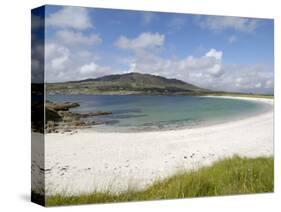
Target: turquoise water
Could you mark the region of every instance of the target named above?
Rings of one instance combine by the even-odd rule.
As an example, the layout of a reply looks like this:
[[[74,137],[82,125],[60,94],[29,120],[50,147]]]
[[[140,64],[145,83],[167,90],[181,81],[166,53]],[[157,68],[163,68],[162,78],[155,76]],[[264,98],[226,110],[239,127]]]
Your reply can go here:
[[[79,103],[80,107],[70,110],[77,112],[90,112],[105,111],[112,112],[112,115],[100,116],[84,120],[90,122],[94,120],[104,123],[93,128],[97,130],[108,131],[131,131],[168,130],[183,128],[188,128],[234,120],[243,118],[247,116],[252,116],[269,109],[269,105],[262,103],[258,103],[251,101],[232,99],[200,97],[186,96],[144,96],[122,95],[63,95],[57,94],[55,95],[48,95],[47,99],[54,102],[62,102],[66,101]]]

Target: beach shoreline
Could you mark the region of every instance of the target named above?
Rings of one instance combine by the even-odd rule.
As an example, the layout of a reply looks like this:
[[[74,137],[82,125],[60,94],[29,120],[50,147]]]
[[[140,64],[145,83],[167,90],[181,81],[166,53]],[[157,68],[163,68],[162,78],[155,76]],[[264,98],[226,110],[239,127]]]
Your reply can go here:
[[[254,113],[248,114],[246,117],[245,114],[244,114],[234,117],[230,117],[223,120],[217,119],[219,120],[205,121],[192,125],[184,123],[179,125],[173,125],[166,127],[149,127],[145,129],[129,128],[127,129],[117,128],[114,130],[111,128],[109,129],[101,127],[101,125],[95,125],[91,127],[79,129],[79,133],[80,132],[91,132],[95,131],[97,133],[133,133],[154,132],[160,132],[167,131],[184,130],[198,128],[202,128],[226,123],[244,119],[262,114],[266,112],[270,112],[272,110],[273,100],[274,99],[269,99],[257,97],[246,97],[226,96],[204,95],[206,96],[199,96],[197,97],[204,98],[208,98],[229,99],[236,99],[250,101],[256,101],[261,102],[265,104],[270,105],[270,107],[259,110]],[[73,134],[78,132],[78,130],[74,130],[70,133]]]
[[[203,166],[210,165],[217,160],[236,155],[249,157],[268,156],[273,155],[273,99],[254,98],[246,97],[236,97],[214,96],[216,98],[232,98],[263,102],[272,105],[272,110],[266,112],[253,117],[249,117],[241,120],[197,128],[133,133],[115,133],[117,132],[106,133],[91,131],[78,130],[78,133],[72,135],[68,134],[46,134],[45,139],[45,182],[47,190],[46,195],[62,194],[67,195],[77,195],[96,191],[116,193],[133,189],[143,189],[150,185],[154,182],[170,176],[180,171],[185,171],[197,169]],[[205,96],[209,98],[213,96]]]

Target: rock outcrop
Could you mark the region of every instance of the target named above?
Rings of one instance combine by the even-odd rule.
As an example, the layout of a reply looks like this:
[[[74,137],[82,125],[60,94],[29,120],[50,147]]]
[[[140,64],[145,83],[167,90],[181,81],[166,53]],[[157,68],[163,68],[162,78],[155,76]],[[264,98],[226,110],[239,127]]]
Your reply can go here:
[[[52,109],[56,111],[66,111],[70,109],[71,108],[79,107],[80,105],[77,103],[66,102],[62,103],[52,103],[49,101],[47,101],[45,105],[46,107],[47,108]]]
[[[81,106],[77,103],[66,102],[62,103],[53,103],[49,101],[47,101],[45,105],[45,132],[48,133],[71,132],[77,129],[88,128],[92,127],[94,125],[102,124],[102,122],[93,120],[91,117],[102,115],[106,115],[113,114],[110,112],[104,112],[104,111],[85,113],[78,113],[69,111],[70,108],[78,107]]]

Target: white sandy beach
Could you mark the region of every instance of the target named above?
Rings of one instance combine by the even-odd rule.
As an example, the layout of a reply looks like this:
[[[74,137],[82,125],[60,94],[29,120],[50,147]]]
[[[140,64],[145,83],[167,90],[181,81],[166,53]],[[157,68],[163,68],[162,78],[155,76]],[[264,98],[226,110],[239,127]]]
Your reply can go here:
[[[191,129],[187,129],[153,132],[125,133],[110,133],[96,132],[81,130],[77,133],[72,135],[68,134],[47,134],[45,138],[45,182],[47,189],[47,195],[58,193],[69,194],[78,194],[95,191],[107,191],[116,192],[125,191],[129,189],[142,189],[149,185],[154,181],[170,176],[179,171],[194,169],[210,164],[218,159],[231,156],[236,154],[242,156],[252,157],[273,155],[273,100],[269,99],[239,98],[254,101],[265,102],[272,105],[272,110],[258,115],[257,116],[220,124]]]

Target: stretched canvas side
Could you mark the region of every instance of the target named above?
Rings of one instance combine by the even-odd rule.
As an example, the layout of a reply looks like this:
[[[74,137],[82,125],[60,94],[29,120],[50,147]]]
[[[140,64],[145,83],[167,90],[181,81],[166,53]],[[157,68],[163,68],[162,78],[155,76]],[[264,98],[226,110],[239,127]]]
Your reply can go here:
[[[31,201],[38,204],[45,206],[45,173],[44,175],[45,166],[44,129],[44,101],[45,97],[44,86],[44,52],[45,44],[44,46],[45,32],[45,8],[43,5],[42,7],[36,8],[31,11],[31,68],[32,72],[31,77],[31,120],[32,124],[31,129],[32,129],[31,136],[31,191]]]

